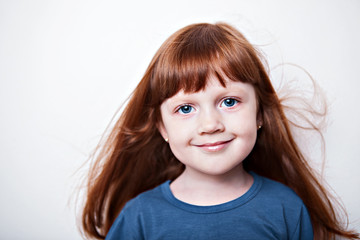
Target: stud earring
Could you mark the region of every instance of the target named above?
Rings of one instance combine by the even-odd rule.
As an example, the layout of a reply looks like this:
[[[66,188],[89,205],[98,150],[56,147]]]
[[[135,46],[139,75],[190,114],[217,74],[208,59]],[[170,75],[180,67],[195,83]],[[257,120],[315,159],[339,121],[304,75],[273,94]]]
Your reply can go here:
[[[259,124],[258,129],[261,129],[262,126],[260,125]]]
[[[168,142],[169,139],[167,138],[163,139],[166,141],[164,142]]]

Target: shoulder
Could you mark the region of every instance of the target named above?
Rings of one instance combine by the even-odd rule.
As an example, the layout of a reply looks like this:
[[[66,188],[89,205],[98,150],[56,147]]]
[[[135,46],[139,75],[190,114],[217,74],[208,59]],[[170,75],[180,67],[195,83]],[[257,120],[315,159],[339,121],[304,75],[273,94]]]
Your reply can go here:
[[[169,188],[170,181],[167,181],[150,190],[144,192],[140,194],[133,199],[129,201],[126,205],[123,210],[125,213],[128,212],[135,212],[138,214],[150,214],[154,213],[158,211],[162,211],[164,207],[168,205],[168,201],[166,199],[165,194],[164,196],[165,189]]]
[[[165,182],[160,185],[156,187],[155,188],[144,192],[140,194],[126,203],[119,216],[120,217],[133,217],[133,218],[146,215],[148,215],[157,211],[161,210],[162,207],[166,202],[163,195],[163,191],[162,189],[166,187],[169,183]]]
[[[163,201],[161,196],[162,196],[161,190],[162,186],[167,183],[164,183],[151,190],[149,190],[140,194],[136,197],[128,202],[126,204],[116,219],[108,233],[106,237],[107,240],[116,239],[142,239],[144,235],[144,224],[147,220],[147,216],[151,216],[151,213],[158,212],[160,209]]]
[[[302,237],[306,236],[311,239],[312,233],[312,226],[310,216],[306,207],[301,198],[289,187],[283,184],[267,178],[259,176],[257,176],[262,183],[261,188],[255,201],[255,205],[265,207],[267,212],[268,216],[271,216],[272,221],[283,221],[284,225],[287,226],[287,231],[289,235],[294,237],[290,239],[308,239]]]
[[[260,191],[259,192],[260,197],[265,200],[270,201],[274,201],[286,204],[287,203],[291,203],[291,205],[303,205],[303,203],[300,197],[296,194],[294,190],[287,186],[281,183],[262,176],[256,175],[257,178],[262,182]]]
[[[257,196],[256,200],[262,204],[266,204],[267,208],[277,211],[281,210],[285,215],[297,218],[301,211],[306,208],[301,198],[296,194],[294,190],[287,186],[279,182],[261,176],[257,176],[261,179],[262,184]]]
[[[158,186],[153,189],[146,191],[140,194],[134,198],[129,201],[125,206],[123,210],[124,211],[129,210],[133,208],[141,208],[145,203],[148,205],[152,203],[155,203],[162,200],[162,190],[163,186],[167,184],[167,182],[164,183]]]

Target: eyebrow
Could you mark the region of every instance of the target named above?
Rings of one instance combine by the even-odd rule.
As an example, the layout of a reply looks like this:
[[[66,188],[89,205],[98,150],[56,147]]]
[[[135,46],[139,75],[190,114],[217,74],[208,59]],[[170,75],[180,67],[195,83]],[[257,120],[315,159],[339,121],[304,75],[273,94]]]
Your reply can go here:
[[[222,91],[217,95],[230,95],[228,96],[235,95],[241,95],[239,96],[241,99],[245,99],[248,97],[249,93],[243,87],[239,86],[228,87],[224,88],[223,87],[224,91]],[[176,105],[186,103],[187,101],[192,102],[188,100],[189,96],[191,99],[191,95],[194,94],[200,93],[201,91],[197,92],[192,92],[188,93],[180,92],[171,97],[166,100],[167,101],[172,105]],[[180,96],[178,95],[181,94]]]

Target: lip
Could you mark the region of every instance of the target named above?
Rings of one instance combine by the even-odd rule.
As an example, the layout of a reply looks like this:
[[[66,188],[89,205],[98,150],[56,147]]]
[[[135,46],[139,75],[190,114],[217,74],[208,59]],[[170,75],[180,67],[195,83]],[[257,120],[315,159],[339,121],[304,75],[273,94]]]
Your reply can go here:
[[[222,150],[228,146],[229,144],[233,139],[229,140],[223,141],[220,141],[212,143],[208,143],[196,145],[194,146],[198,147],[207,152],[217,152]]]

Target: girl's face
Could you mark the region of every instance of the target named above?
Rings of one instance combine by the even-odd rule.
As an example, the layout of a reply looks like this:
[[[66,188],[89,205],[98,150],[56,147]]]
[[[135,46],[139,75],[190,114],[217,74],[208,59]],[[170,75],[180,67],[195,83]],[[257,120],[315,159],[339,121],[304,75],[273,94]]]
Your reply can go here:
[[[255,93],[253,86],[249,84],[240,82],[234,82],[227,79],[226,87],[223,87],[216,78],[213,76],[208,79],[207,87],[202,91],[191,93],[184,93],[182,90],[172,97],[164,101],[161,107],[162,122],[159,126],[159,130],[163,137],[169,140],[169,144],[172,151],[179,161],[183,163],[186,167],[185,171],[189,170],[208,175],[222,175],[234,169],[242,163],[254,147],[257,135],[257,105]]]

